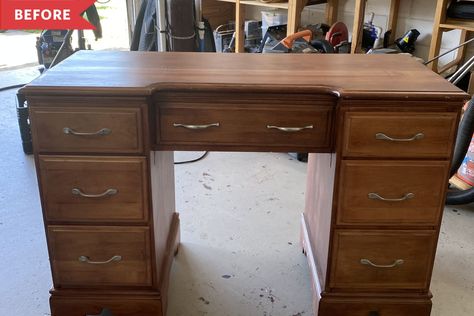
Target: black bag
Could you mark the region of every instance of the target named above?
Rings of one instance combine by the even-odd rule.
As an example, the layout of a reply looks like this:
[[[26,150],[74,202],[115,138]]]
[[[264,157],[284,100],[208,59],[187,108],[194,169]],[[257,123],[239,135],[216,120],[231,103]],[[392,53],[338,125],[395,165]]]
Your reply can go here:
[[[448,9],[447,13],[447,17],[455,19],[467,19],[474,20],[474,1],[452,1]]]

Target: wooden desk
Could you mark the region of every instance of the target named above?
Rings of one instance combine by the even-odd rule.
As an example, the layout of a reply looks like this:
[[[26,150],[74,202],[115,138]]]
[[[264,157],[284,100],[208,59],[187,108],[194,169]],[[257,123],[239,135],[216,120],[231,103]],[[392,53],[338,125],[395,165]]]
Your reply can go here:
[[[315,313],[321,316],[427,316],[431,309],[430,280],[448,179],[448,172],[461,106],[468,96],[411,58],[394,55],[281,55],[112,52],[79,52],[23,89],[30,109],[34,150],[54,285],[50,302],[53,316],[80,316],[99,313],[102,307],[109,307],[116,316],[165,316],[170,267],[179,242],[179,220],[174,201],[173,150],[280,151],[306,151],[312,153],[309,160],[306,209],[302,219],[302,244],[310,265],[314,287]]]

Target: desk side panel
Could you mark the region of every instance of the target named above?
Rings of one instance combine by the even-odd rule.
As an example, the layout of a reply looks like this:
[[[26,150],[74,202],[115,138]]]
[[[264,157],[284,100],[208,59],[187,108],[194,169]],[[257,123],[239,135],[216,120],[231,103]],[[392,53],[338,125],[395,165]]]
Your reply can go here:
[[[157,267],[156,283],[161,287],[168,277],[169,271],[165,271],[164,267],[169,257],[174,257],[174,252],[169,253],[169,241],[172,230],[175,211],[174,162],[174,153],[168,151],[158,152],[150,152],[150,170],[151,192],[152,200],[154,236],[155,250],[155,259]]]
[[[333,193],[335,174],[336,154],[310,154],[308,161],[306,199],[306,203],[304,215],[309,237],[309,244],[305,247],[312,247],[313,258],[308,258],[308,260],[314,260],[317,276],[314,275],[315,271],[312,271],[313,278],[317,277],[322,290],[325,288],[328,259],[329,250]],[[311,255],[307,250],[307,255]]]

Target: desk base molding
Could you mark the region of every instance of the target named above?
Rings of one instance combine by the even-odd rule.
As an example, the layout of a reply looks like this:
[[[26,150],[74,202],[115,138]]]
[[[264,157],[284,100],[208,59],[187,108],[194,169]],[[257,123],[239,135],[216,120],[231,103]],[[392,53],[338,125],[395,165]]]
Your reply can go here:
[[[408,298],[398,299],[370,298],[359,297],[329,298],[323,297],[319,305],[319,312],[315,315],[322,316],[378,316],[429,316],[431,311],[432,304],[430,299],[406,299]]]
[[[110,310],[114,316],[133,316],[137,315],[144,316],[154,316],[163,315],[163,308],[162,299],[158,293],[146,295],[134,295],[130,292],[125,294],[110,294],[87,296],[75,295],[69,296],[54,295],[50,297],[51,316],[70,316],[99,315],[104,308]]]

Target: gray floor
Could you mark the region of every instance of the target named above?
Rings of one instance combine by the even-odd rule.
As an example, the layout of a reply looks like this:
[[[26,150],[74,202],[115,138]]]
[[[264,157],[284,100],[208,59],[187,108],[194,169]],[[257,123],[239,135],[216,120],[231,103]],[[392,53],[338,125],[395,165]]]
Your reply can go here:
[[[240,315],[306,316],[312,314],[308,267],[299,247],[299,215],[304,206],[305,166],[284,154],[257,153],[213,153],[198,163],[176,166],[177,207],[181,214],[182,226],[182,246],[172,268],[169,316],[207,315],[211,316]],[[25,316],[49,315],[48,295],[51,282],[33,160],[22,152],[16,119],[14,98],[15,90],[0,93],[0,315]],[[432,284],[434,297],[433,316],[457,315],[474,315],[474,208],[470,206],[445,210]],[[28,79],[36,75],[36,70],[23,70],[12,72],[0,72],[0,87]],[[194,157],[197,153],[178,153],[177,160]]]

